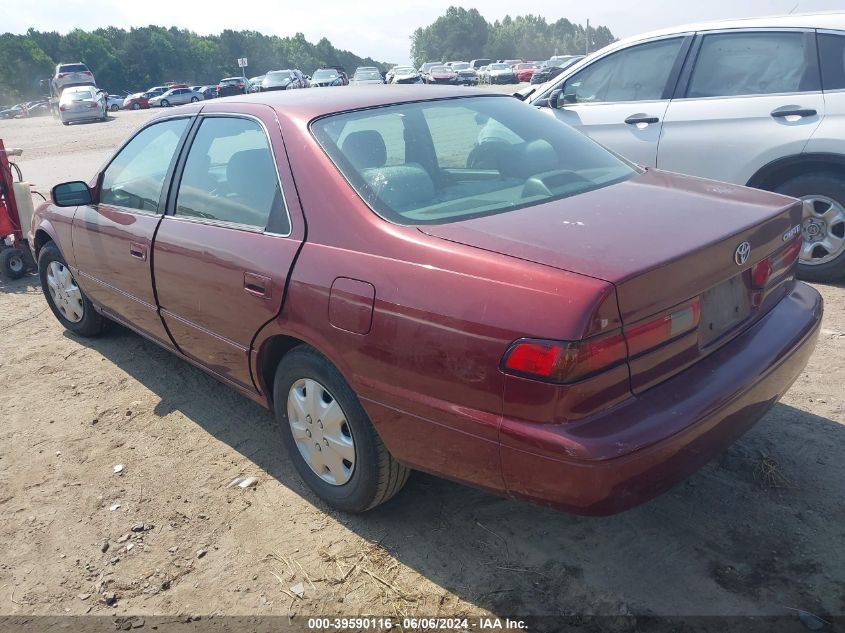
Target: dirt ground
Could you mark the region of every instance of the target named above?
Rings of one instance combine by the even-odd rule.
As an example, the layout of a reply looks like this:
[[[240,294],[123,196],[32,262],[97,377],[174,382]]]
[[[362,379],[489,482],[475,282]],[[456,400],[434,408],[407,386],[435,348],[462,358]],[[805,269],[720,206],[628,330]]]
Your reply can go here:
[[[504,499],[416,472],[398,498],[365,516],[347,516],[327,510],[304,486],[284,457],[272,415],[169,353],[117,326],[101,339],[84,342],[64,332],[47,307],[35,275],[0,286],[0,608],[0,614],[237,614],[604,615],[790,615],[798,608],[824,617],[845,615],[845,291],[842,286],[818,286],[827,303],[822,335],[808,367],[780,404],[732,448],[683,485],[641,507],[610,518],[580,518]],[[25,176],[45,191],[61,180],[90,177],[104,158],[148,113],[119,113],[105,123],[64,127],[49,118],[0,122],[0,139],[26,150],[21,163]],[[227,487],[239,475],[259,478],[255,488]]]

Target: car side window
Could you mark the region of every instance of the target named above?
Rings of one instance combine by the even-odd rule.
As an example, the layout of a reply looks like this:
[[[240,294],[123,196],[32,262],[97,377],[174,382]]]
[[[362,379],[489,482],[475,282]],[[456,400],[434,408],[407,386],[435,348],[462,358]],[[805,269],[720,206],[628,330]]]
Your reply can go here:
[[[596,61],[566,80],[563,91],[569,102],[586,103],[641,101],[654,101],[662,99],[673,67],[683,42],[683,38],[677,37],[633,46],[611,54]]]
[[[103,175],[99,198],[99,203],[157,213],[164,183],[175,151],[183,134],[191,121],[187,118],[167,120],[151,125],[140,132],[119,152],[106,169]]]
[[[746,32],[704,35],[691,77],[686,97],[691,98],[724,97],[816,91],[820,89],[815,53],[808,44],[808,37],[802,32],[776,32]]]
[[[285,234],[290,230],[273,154],[266,134],[262,126],[254,120],[234,117],[210,117],[203,120],[191,145],[179,185],[176,202],[176,216],[187,216],[243,225],[262,229],[269,228],[274,232]],[[272,227],[268,227],[273,214]]]
[[[845,35],[839,35],[820,33],[818,37],[819,57],[821,63],[822,83],[824,90],[845,90]]]

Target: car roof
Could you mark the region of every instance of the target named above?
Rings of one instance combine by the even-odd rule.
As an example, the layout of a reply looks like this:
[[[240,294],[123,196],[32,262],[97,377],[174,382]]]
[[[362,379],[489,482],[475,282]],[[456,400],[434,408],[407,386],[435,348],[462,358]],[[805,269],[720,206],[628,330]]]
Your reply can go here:
[[[417,102],[456,97],[479,96],[509,96],[502,93],[460,86],[396,85],[382,90],[364,87],[349,86],[337,91],[303,90],[254,93],[250,95],[227,97],[226,102],[234,104],[239,103],[254,103],[265,104],[275,109],[280,117],[304,119],[308,120],[333,113],[412,102]]]
[[[698,31],[704,31],[730,29],[775,28],[803,28],[845,30],[845,12],[833,11],[831,12],[822,12],[767,16],[726,20],[718,20],[680,25],[648,32],[625,38],[611,45],[615,48],[637,41],[663,36]]]

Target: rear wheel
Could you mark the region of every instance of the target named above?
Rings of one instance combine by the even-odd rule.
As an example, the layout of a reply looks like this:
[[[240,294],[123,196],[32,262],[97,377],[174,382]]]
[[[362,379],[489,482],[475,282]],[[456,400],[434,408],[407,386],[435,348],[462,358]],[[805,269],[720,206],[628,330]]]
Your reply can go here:
[[[303,345],[292,350],[280,362],[274,380],[275,415],[279,422],[286,451],[301,477],[315,493],[331,506],[339,510],[358,513],[371,509],[393,497],[407,481],[409,470],[394,459],[378,436],[356,395],[337,370],[329,361],[310,347]]]
[[[9,280],[13,280],[21,278],[26,273],[26,262],[23,252],[16,248],[8,248],[0,251],[0,273],[5,278]]]
[[[112,104],[109,109],[113,112],[117,112],[119,110],[119,106],[116,104]]]
[[[141,106],[140,105],[140,104],[136,102],[132,104],[132,109],[135,110],[139,110]]]
[[[90,301],[78,286],[60,251],[52,241],[41,248],[38,260],[39,273],[42,289],[48,304],[55,316],[65,328],[79,335],[90,337],[97,336],[105,329],[106,319],[95,311]]]
[[[197,103],[199,99],[195,96],[191,98],[191,102],[193,103]]]
[[[787,181],[775,189],[776,192],[799,198],[804,202],[804,212],[802,223],[803,246],[799,258],[798,277],[810,281],[832,281],[845,275],[845,178],[833,173],[822,172],[801,175]]]
[[[162,100],[161,103],[161,107],[169,107],[170,105],[169,101],[167,100]]]

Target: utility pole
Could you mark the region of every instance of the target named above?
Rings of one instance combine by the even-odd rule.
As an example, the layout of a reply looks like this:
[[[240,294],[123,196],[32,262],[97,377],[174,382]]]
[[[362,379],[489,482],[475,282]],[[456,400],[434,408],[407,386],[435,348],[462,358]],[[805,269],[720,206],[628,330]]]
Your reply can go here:
[[[585,43],[585,55],[589,55],[590,51],[590,47],[589,32],[590,28],[589,19],[586,20]]]

